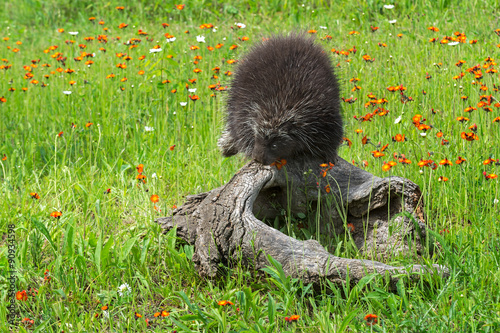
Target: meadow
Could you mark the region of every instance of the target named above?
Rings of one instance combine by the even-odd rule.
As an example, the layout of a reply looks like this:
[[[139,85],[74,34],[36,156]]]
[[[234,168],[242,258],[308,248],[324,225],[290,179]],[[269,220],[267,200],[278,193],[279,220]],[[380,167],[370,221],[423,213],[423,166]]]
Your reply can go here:
[[[0,226],[2,233],[0,256],[0,330],[18,332],[423,332],[500,332],[500,169],[500,79],[497,63],[500,52],[500,5],[494,1],[353,1],[337,3],[325,1],[272,1],[261,3],[245,0],[231,2],[199,1],[184,4],[167,1],[52,1],[21,0],[0,4]],[[302,30],[314,36],[330,55],[342,85],[345,141],[338,155],[379,177],[398,175],[416,182],[422,190],[428,226],[441,250],[418,258],[420,264],[444,264],[451,270],[448,280],[423,276],[420,282],[401,280],[396,291],[391,291],[384,279],[373,276],[357,285],[336,286],[326,281],[320,291],[280,274],[280,267],[271,265],[267,273],[253,271],[235,264],[214,280],[201,280],[191,262],[193,248],[177,238],[174,230],[165,235],[153,219],[167,215],[183,203],[184,197],[221,186],[248,161],[241,157],[222,158],[216,143],[223,127],[224,102],[239,58],[255,43],[274,34]],[[418,260],[399,256],[385,263],[404,266]],[[365,258],[362,254],[346,249],[339,252],[340,257]],[[12,300],[15,306],[13,318],[7,309]]]

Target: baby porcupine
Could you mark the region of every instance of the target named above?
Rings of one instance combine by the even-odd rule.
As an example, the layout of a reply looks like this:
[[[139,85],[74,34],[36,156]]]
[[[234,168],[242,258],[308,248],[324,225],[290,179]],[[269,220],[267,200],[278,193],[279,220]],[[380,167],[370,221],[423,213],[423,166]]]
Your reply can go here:
[[[275,36],[254,46],[251,50],[241,61],[235,72],[229,91],[226,119],[226,128],[219,142],[223,155],[231,156],[241,152],[266,166],[279,159],[310,158],[319,158],[325,162],[334,161],[337,155],[337,148],[341,143],[343,131],[339,93],[339,85],[329,58],[322,47],[314,42],[313,38],[298,34],[293,34],[286,36]]]

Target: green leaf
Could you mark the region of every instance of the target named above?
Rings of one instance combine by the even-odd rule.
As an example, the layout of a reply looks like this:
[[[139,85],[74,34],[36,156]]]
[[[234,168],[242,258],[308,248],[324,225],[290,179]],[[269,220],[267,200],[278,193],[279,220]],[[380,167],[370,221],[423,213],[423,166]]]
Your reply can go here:
[[[140,264],[143,265],[145,261],[148,252],[148,248],[150,243],[150,239],[148,238],[146,238],[145,240],[144,238],[142,250],[140,258]]]
[[[351,311],[348,315],[344,316],[343,320],[338,329],[338,332],[345,332],[347,329],[347,327],[356,315],[357,315],[358,311],[356,308],[355,310]]]
[[[128,256],[132,248],[137,240],[139,236],[136,236],[126,241],[122,248],[122,251],[119,258],[119,262],[121,262],[126,258],[124,257]]]
[[[99,273],[101,272],[101,260],[102,242],[102,234],[101,234],[98,239],[95,250],[94,257],[94,262]]]
[[[40,222],[39,222],[36,220],[32,220],[33,223],[35,227],[47,240],[51,246],[55,254],[57,251],[55,245],[52,240],[49,232],[45,225]]]
[[[275,322],[276,306],[276,304],[273,298],[269,292],[268,295],[268,315],[269,323],[272,324]]]
[[[104,264],[104,267],[108,266],[108,261],[110,250],[112,246],[114,241],[113,239],[113,235],[112,234],[104,246],[101,253],[101,263]]]
[[[74,251],[74,229],[73,225],[68,225],[65,232],[65,246],[64,244],[65,251],[68,255],[69,257],[73,257]]]
[[[190,332],[194,333],[194,331],[193,331],[179,321],[173,318],[174,317],[169,317],[170,319],[174,324],[182,329],[187,332]]]
[[[179,66],[179,63],[170,58],[168,58],[164,59],[172,66],[177,67]]]

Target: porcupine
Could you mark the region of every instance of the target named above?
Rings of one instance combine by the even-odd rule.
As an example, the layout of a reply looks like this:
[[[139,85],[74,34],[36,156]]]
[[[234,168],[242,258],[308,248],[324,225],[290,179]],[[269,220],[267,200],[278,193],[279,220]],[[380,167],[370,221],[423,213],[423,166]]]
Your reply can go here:
[[[337,150],[342,141],[343,129],[339,92],[339,85],[329,57],[321,46],[315,43],[312,37],[307,37],[302,34],[292,34],[285,36],[275,36],[256,45],[250,51],[239,63],[230,86],[226,114],[226,126],[219,143],[222,153],[226,157],[241,153],[267,166],[278,159],[317,158],[325,162],[334,162],[337,156]]]

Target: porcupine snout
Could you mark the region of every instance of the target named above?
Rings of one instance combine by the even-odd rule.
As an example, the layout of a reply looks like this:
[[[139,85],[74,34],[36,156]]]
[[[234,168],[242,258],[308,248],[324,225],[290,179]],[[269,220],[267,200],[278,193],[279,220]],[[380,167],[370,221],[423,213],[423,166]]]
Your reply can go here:
[[[284,159],[288,159],[293,156],[295,152],[292,138],[282,133],[276,133],[273,135],[263,137],[258,134],[255,135],[254,142],[254,146],[252,152],[252,158],[257,161],[265,165],[269,165],[278,160]]]

